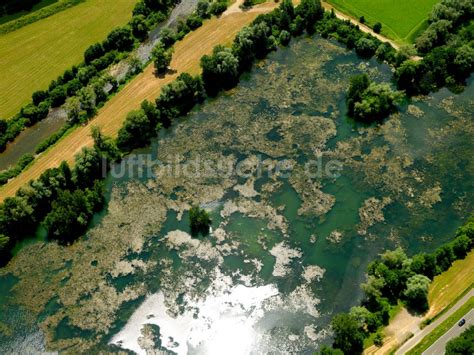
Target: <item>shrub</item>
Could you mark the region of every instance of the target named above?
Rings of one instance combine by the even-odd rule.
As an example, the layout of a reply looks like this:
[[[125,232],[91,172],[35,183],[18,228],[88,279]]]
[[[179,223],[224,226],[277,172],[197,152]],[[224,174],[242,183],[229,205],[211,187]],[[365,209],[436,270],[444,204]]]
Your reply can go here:
[[[373,31],[378,34],[379,33],[380,33],[382,28],[382,24],[379,22],[378,22],[374,24],[373,27]]]
[[[206,235],[209,233],[209,229],[212,223],[208,212],[198,206],[195,206],[191,208],[189,213],[190,227],[192,234],[195,235],[199,234]]]

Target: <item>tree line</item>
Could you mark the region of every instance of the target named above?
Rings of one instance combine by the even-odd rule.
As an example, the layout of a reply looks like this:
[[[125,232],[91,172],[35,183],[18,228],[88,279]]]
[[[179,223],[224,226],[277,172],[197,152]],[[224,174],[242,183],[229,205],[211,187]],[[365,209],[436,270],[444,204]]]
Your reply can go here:
[[[409,309],[416,312],[423,312],[429,309],[428,298],[429,286],[434,277],[449,269],[455,260],[464,259],[474,246],[474,213],[465,224],[459,228],[453,240],[439,247],[432,253],[419,253],[409,258],[401,248],[381,254],[379,258],[370,263],[367,268],[367,281],[361,285],[364,295],[361,305],[352,307],[348,313],[340,313],[333,318],[331,325],[334,335],[332,349],[326,347],[321,350],[321,354],[359,354],[363,352],[364,342],[371,334],[376,333],[375,344],[380,346],[383,338],[378,330],[389,323],[391,308],[401,301]]]

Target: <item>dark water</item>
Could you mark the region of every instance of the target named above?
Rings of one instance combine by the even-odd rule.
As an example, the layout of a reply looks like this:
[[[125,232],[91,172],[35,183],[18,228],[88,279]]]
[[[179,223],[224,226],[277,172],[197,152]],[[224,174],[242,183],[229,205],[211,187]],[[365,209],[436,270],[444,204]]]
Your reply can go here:
[[[50,113],[49,117],[28,128],[27,128],[21,132],[15,140],[7,145],[5,151],[0,154],[0,170],[5,170],[16,164],[24,154],[33,154],[36,148],[39,144],[61,128],[65,124],[67,117],[65,114],[57,114]],[[56,108],[55,112],[59,112],[61,110]]]
[[[154,175],[146,174],[146,166],[134,167],[128,175],[108,178],[108,208],[98,215],[87,237],[67,249],[39,242],[25,246],[3,272],[0,325],[16,326],[5,314],[16,312],[20,321],[26,316],[20,311],[27,308],[40,326],[50,350],[125,349],[143,353],[150,349],[199,354],[291,352],[308,353],[331,340],[326,328],[332,315],[356,305],[362,295],[359,288],[367,263],[384,249],[402,246],[409,254],[432,249],[449,239],[473,208],[474,98],[472,83],[458,96],[444,90],[401,106],[401,112],[379,126],[361,127],[345,117],[344,93],[351,75],[366,71],[376,81],[390,81],[390,68],[375,61],[363,61],[333,42],[317,38],[298,40],[287,49],[279,50],[244,79],[237,89],[203,105],[154,142],[151,148],[138,151],[127,162],[143,159],[152,165],[159,159],[163,165],[152,169]],[[214,223],[209,236],[190,236],[187,210],[197,203],[208,210]],[[9,349],[17,339],[0,335],[0,343]],[[306,164],[323,169],[322,174],[310,175]],[[335,175],[324,169],[333,164],[341,168]],[[31,334],[38,334],[38,328],[25,321]],[[163,172],[172,165],[173,175]]]

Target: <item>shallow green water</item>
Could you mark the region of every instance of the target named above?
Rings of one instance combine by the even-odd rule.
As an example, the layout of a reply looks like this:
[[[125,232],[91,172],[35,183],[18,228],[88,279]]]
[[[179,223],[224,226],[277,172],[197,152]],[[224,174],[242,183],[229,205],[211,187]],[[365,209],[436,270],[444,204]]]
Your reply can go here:
[[[181,173],[160,175],[161,168],[153,168],[154,176],[137,176],[136,172],[130,176],[109,178],[109,209],[97,217],[87,237],[67,249],[41,242],[26,245],[3,272],[7,286],[0,289],[11,298],[0,295],[2,310],[1,323],[11,328],[23,322],[25,312],[38,322],[50,350],[127,349],[143,353],[152,348],[183,353],[247,353],[251,350],[258,352],[310,352],[331,338],[326,328],[333,313],[346,310],[358,302],[366,264],[384,249],[401,245],[410,254],[423,250],[430,250],[448,239],[473,208],[474,90],[471,83],[460,96],[443,91],[409,104],[379,127],[359,127],[345,117],[344,93],[350,76],[365,70],[376,80],[390,80],[390,68],[373,61],[363,61],[333,42],[317,38],[300,40],[270,56],[233,91],[203,105],[149,147],[136,153],[156,157],[166,166],[174,165]],[[190,237],[187,210],[196,203],[210,211],[214,228],[209,236]],[[342,167],[339,175],[310,176],[304,169],[309,162],[324,168],[332,162]],[[192,175],[196,162],[220,165],[219,173]],[[8,349],[20,340],[3,334],[0,344]],[[269,167],[294,165],[289,171],[282,168],[279,174],[268,174]],[[18,314],[16,322],[2,315],[10,312]],[[31,325],[22,327],[37,335],[39,329]],[[224,175],[227,163],[235,168]]]

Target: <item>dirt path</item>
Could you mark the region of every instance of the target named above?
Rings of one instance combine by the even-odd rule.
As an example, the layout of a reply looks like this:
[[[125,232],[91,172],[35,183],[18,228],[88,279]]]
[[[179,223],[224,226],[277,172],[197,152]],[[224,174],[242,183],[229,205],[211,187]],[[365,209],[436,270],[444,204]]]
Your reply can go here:
[[[404,307],[402,309],[394,318],[390,323],[385,330],[384,345],[381,347],[372,346],[365,350],[363,354],[389,354],[394,349],[405,341],[412,334],[419,330],[419,327],[424,317],[411,315]]]
[[[356,19],[352,17],[341,12],[328,3],[323,1],[322,4],[325,10],[329,11],[334,10],[336,17],[343,20],[348,20],[355,25],[359,26],[360,30],[373,36],[380,40],[380,41],[389,43],[391,46],[397,50],[401,50],[401,46],[397,43],[380,34],[376,33],[368,26],[361,23]],[[411,59],[417,61],[421,60],[423,57],[416,56],[412,56]]]
[[[159,95],[162,87],[175,79],[180,73],[187,72],[194,75],[200,73],[199,60],[203,55],[211,53],[215,45],[222,44],[229,44],[241,28],[249,24],[261,13],[271,12],[278,4],[271,2],[264,3],[244,12],[239,9],[238,4],[242,0],[238,0],[220,17],[205,22],[203,26],[188,35],[181,41],[176,44],[171,67],[174,73],[158,79],[154,74],[154,69],[152,64],[145,68],[144,72],[135,78],[105,104],[96,117],[85,126],[79,127],[50,149],[38,157],[33,165],[0,189],[0,201],[15,194],[17,190],[31,180],[36,179],[47,169],[57,167],[63,160],[72,163],[76,154],[80,152],[83,147],[92,146],[93,142],[90,136],[91,126],[99,126],[105,135],[116,136],[128,112],[139,107],[142,101],[146,99],[151,101],[156,99]]]

